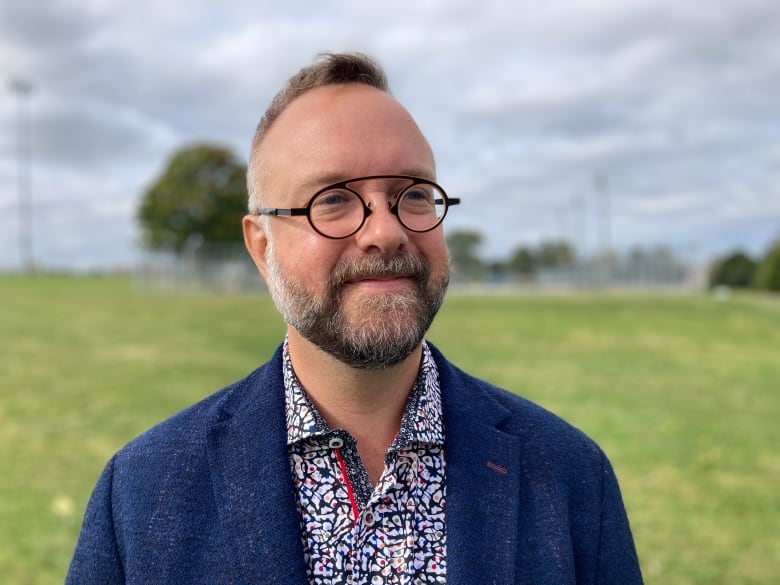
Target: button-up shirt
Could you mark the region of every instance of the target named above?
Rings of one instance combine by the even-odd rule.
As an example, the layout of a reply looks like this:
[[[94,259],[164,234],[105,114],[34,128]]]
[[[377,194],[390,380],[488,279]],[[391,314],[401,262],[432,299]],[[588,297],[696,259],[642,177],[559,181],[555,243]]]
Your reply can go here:
[[[385,455],[385,468],[376,486],[372,486],[357,450],[356,440],[344,429],[330,429],[296,378],[285,341],[284,366],[288,451],[295,484],[302,537],[310,582],[315,584],[444,583],[446,542],[445,523],[445,469],[443,425],[438,370],[424,341],[420,372],[407,401],[399,432]]]

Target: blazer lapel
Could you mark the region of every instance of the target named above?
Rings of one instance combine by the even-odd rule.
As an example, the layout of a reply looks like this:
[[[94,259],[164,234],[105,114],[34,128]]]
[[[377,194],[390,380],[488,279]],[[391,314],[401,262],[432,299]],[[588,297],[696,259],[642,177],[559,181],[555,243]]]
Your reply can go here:
[[[518,547],[515,536],[518,532],[518,503],[520,491],[520,445],[518,439],[499,430],[500,422],[509,416],[508,411],[489,397],[467,377],[459,373],[435,351],[441,379],[446,442],[447,484],[447,583],[468,585],[474,583],[511,584],[515,582],[516,551]]]
[[[281,374],[281,351],[277,352],[272,360],[246,380],[244,386],[236,389],[235,407],[227,404],[226,420],[214,426],[209,435],[209,460],[212,473],[215,497],[225,537],[226,562],[232,569],[232,583],[307,584],[300,528],[286,446],[286,431],[283,382]]]

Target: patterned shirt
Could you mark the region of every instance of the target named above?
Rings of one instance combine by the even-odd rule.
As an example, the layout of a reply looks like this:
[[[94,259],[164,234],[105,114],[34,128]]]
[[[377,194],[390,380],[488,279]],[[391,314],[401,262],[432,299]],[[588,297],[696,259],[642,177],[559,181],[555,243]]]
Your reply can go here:
[[[445,583],[445,475],[444,440],[438,370],[424,341],[420,372],[409,396],[399,432],[385,455],[385,467],[377,486],[372,486],[357,450],[355,439],[346,430],[329,428],[296,378],[285,340],[284,355],[284,375],[289,458],[295,483],[309,581],[314,584]]]

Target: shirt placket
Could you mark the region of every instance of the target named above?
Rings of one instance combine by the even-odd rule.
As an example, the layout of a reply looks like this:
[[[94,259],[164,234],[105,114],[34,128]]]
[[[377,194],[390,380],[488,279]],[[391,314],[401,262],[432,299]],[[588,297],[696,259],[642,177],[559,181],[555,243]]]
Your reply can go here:
[[[355,560],[353,571],[353,583],[373,583],[378,576],[382,583],[403,583],[409,557],[409,541],[410,527],[408,523],[409,513],[400,513],[399,505],[404,504],[398,500],[399,476],[398,453],[391,450],[386,457],[384,471],[365,506],[357,517],[354,528]],[[393,534],[387,532],[388,527],[404,536],[404,542],[400,543],[397,538],[389,542],[387,538],[392,538]],[[386,521],[386,515],[391,515],[396,522],[401,521],[404,525],[390,524]]]
[[[350,529],[336,546],[341,558],[336,560],[342,579],[338,579],[338,573],[334,575],[334,583],[342,582],[352,584],[370,583],[369,577],[363,569],[364,562],[361,557],[367,549],[366,540],[376,522],[370,506],[371,497],[370,484],[366,473],[360,462],[354,439],[347,432],[340,430],[329,431],[322,440],[327,444],[324,448],[329,449],[334,470],[342,485],[341,498],[348,499],[351,512],[349,519]]]
[[[398,435],[386,455],[385,468],[377,486],[372,486],[358,453],[354,438],[343,429],[330,430],[300,388],[287,362],[285,385],[288,392],[288,442],[310,441],[309,448],[320,453],[325,471],[322,479],[307,477],[299,491],[304,519],[303,534],[309,533],[310,553],[309,568],[313,583],[410,583],[422,577],[424,582],[443,582],[444,573],[441,564],[444,557],[443,506],[439,506],[438,519],[430,515],[430,500],[444,497],[443,473],[437,473],[428,478],[417,477],[421,469],[418,457],[429,459],[429,450],[438,451],[434,458],[443,470],[442,448],[433,446],[441,442],[441,431],[435,423],[441,415],[437,394],[429,395],[438,392],[433,361],[425,348],[423,367],[417,383],[411,393]],[[311,490],[317,490],[317,500],[312,500]],[[332,524],[340,529],[329,532],[327,527]],[[427,481],[438,476],[443,481]],[[422,501],[429,502],[420,508]]]

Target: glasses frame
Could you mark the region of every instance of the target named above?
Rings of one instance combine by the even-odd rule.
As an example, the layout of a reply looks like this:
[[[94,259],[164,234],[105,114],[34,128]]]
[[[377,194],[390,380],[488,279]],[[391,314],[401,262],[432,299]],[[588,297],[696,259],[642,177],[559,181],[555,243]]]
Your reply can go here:
[[[433,230],[441,224],[450,207],[460,203],[460,198],[449,197],[441,186],[431,180],[409,175],[389,175],[374,175],[348,179],[321,188],[311,197],[305,207],[291,208],[261,208],[256,215],[276,216],[280,217],[305,216],[313,229],[323,237],[336,240],[351,237],[361,229],[373,211],[359,192],[349,184],[371,180],[384,179],[402,179],[412,181],[409,185],[403,187],[395,196],[394,202],[387,201],[390,211],[404,228],[415,233],[424,233]],[[335,189],[344,189],[355,194],[363,205],[363,218],[355,230],[343,236],[331,236],[320,231],[311,219],[311,207],[314,201],[323,193]],[[436,223],[432,226],[422,230],[409,227],[401,219],[398,208],[401,197],[406,191],[419,184],[431,185],[440,192],[443,198],[434,200],[437,205],[444,204],[444,211]]]

